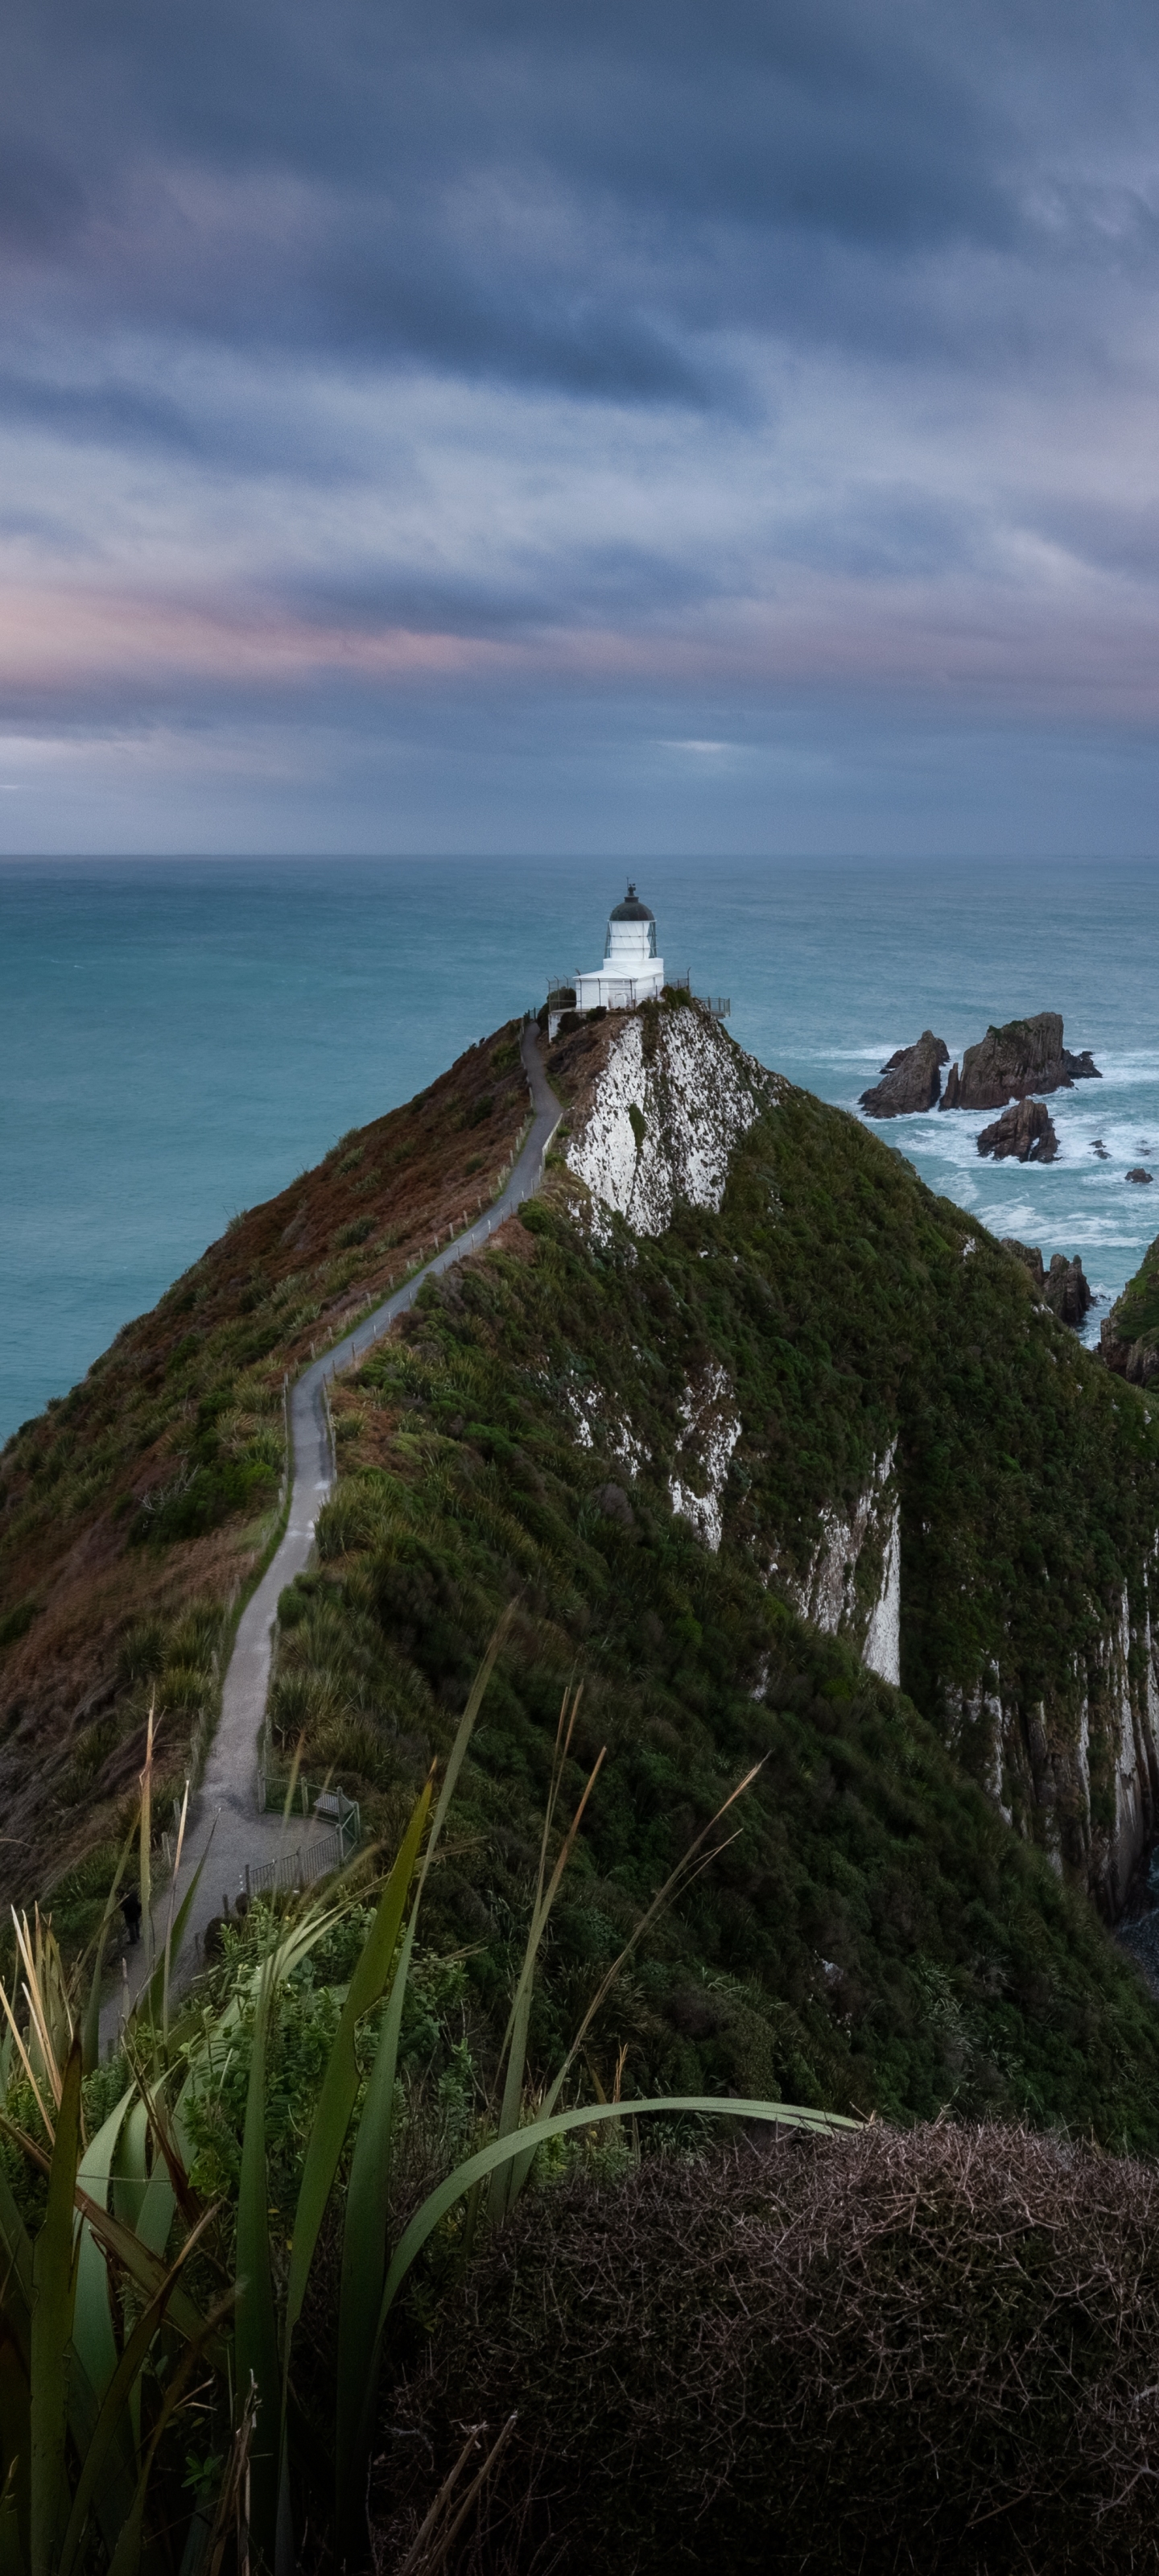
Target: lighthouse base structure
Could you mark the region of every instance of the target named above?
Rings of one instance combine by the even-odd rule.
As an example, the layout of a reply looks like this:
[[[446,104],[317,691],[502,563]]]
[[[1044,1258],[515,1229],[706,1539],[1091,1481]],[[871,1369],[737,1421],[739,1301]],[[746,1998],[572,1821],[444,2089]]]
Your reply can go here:
[[[580,1012],[596,1008],[627,1009],[660,995],[665,981],[663,959],[652,959],[638,974],[630,975],[605,968],[588,973],[578,973],[574,979],[575,1007]]]

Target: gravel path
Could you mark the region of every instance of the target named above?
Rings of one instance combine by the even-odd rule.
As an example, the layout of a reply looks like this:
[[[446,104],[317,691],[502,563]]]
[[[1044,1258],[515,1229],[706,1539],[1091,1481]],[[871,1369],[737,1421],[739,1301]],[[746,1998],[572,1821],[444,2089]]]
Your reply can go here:
[[[286,1531],[270,1565],[243,1611],[223,1684],[221,1714],[186,1838],[176,1896],[178,1906],[203,1855],[209,1853],[178,1962],[183,1983],[195,1970],[205,1925],[244,1884],[244,1867],[293,1853],[322,1830],[298,1817],[288,1822],[258,1810],[259,1743],[270,1678],[274,1623],[280,1594],[312,1558],[316,1518],[335,1480],[323,1386],[331,1376],[351,1366],[412,1305],[422,1284],[483,1247],[491,1234],[540,1186],[546,1152],[562,1113],[540,1060],[537,1025],[531,1020],[524,1029],[521,1051],[533,1105],[533,1122],[502,1193],[476,1224],[452,1240],[380,1306],[362,1317],[352,1332],[299,1376],[290,1393],[290,1421],[293,1480]],[[121,1980],[101,2011],[102,2046],[113,2044],[124,2009],[144,1978],[148,1959],[145,1942],[126,1954],[128,1987]],[[159,1954],[171,1903],[168,1887],[154,1908],[152,1933]]]

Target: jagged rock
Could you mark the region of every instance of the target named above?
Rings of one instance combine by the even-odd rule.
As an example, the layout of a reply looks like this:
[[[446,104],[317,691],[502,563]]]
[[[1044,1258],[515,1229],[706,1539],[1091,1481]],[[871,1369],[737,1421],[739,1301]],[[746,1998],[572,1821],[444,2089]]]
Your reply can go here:
[[[960,1076],[956,1066],[952,1069],[940,1104],[941,1108],[991,1109],[1039,1093],[1072,1087],[1075,1080],[1101,1077],[1088,1050],[1077,1056],[1063,1047],[1063,1016],[1045,1011],[1031,1018],[989,1027],[983,1040],[963,1052]]]
[[[1029,1247],[1014,1237],[1001,1238],[1004,1248],[1010,1251],[1030,1272],[1035,1285],[1041,1294],[1045,1284],[1045,1274],[1041,1251],[1038,1247]]]
[[[1068,1260],[1064,1253],[1056,1253],[1052,1258],[1043,1291],[1044,1300],[1061,1323],[1074,1327],[1080,1325],[1094,1301],[1091,1289],[1085,1277],[1080,1256]]]
[[[944,1042],[927,1029],[915,1044],[896,1051],[882,1070],[883,1080],[860,1095],[860,1105],[869,1117],[882,1118],[928,1111],[938,1104],[940,1089],[940,1068],[950,1060]]]
[[[1140,1165],[1129,1170],[1125,1175],[1127,1182],[1141,1185],[1150,1185],[1153,1180],[1153,1175],[1144,1167]]]
[[[993,1155],[995,1159],[1016,1158],[1022,1163],[1032,1160],[1042,1163],[1053,1161],[1058,1153],[1058,1139],[1045,1104],[1038,1100],[1023,1099],[1004,1111],[1001,1117],[978,1135],[977,1148],[980,1155]]]
[[[1062,1323],[1074,1327],[1079,1325],[1094,1302],[1093,1295],[1084,1273],[1080,1255],[1069,1259],[1061,1252],[1052,1256],[1049,1272],[1045,1271],[1040,1248],[1027,1246],[1014,1238],[1003,1238],[1003,1244],[1028,1270],[1041,1298]]]
[[[1103,1321],[1100,1327],[1099,1352],[1106,1365],[1115,1373],[1125,1377],[1133,1346],[1132,1342],[1120,1337],[1116,1320],[1116,1312],[1112,1309],[1112,1314]]]

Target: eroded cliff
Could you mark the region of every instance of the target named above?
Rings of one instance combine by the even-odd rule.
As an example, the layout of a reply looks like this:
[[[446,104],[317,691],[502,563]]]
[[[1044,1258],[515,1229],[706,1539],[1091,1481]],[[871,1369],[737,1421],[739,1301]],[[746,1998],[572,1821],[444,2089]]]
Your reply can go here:
[[[1116,1916],[1142,1849],[1155,1833],[1159,1767],[1159,1646],[1156,1629],[1159,1433],[1150,1404],[1119,1402],[1098,1362],[1061,1329],[1026,1267],[837,1113],[759,1074],[706,1015],[679,1010],[648,1041],[640,1020],[573,1039],[558,1068],[574,1091],[566,1165],[601,1204],[645,1232],[671,1225],[683,1167],[700,1137],[714,1178],[697,1202],[733,1220],[736,1264],[757,1254],[756,1298],[769,1302],[754,1340],[719,1342],[713,1363],[728,1388],[730,1443],[689,1436],[708,1508],[697,1505],[689,1462],[667,1477],[673,1500],[716,1546],[727,1535],[748,1549],[771,1584],[826,1633],[847,1637],[873,1671],[907,1688],[1015,1824]],[[647,1082],[645,1044],[658,1067],[679,1060],[681,1083]],[[695,1015],[695,1041],[669,1034]],[[764,1202],[754,1238],[753,1194]]]

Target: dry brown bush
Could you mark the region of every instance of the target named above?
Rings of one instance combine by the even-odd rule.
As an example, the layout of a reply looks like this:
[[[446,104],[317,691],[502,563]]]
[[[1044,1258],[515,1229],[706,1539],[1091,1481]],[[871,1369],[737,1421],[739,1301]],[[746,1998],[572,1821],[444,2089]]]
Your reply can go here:
[[[384,2570],[416,2526],[469,2424],[519,2415],[484,2512],[455,2563],[469,2576],[506,2570],[675,2576],[675,2571],[922,2570],[922,2576],[1155,2567],[1159,2450],[1159,2172],[1019,2130],[932,2125],[902,2135],[872,2128],[851,2140],[744,2148],[691,2165],[653,2156],[618,2185],[577,2181],[532,2195],[474,2274],[416,2375],[392,2392],[376,2502],[377,2563]]]

